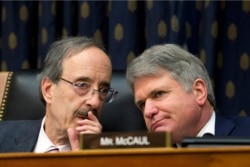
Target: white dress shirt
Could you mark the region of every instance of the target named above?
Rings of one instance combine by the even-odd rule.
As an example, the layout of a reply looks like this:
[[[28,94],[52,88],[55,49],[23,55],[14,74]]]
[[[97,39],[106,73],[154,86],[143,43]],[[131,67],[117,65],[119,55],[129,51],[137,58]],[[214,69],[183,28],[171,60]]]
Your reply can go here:
[[[208,133],[214,135],[215,135],[215,111],[213,111],[212,115],[209,120],[205,125],[200,131],[197,135],[197,137],[201,137],[205,134]]]
[[[40,130],[37,142],[35,147],[34,150],[35,153],[43,153],[47,151],[51,146],[54,146],[58,148],[60,153],[61,152],[71,151],[71,149],[70,144],[62,145],[57,145],[55,146],[50,139],[49,139],[44,130],[44,128],[45,116],[42,121]]]

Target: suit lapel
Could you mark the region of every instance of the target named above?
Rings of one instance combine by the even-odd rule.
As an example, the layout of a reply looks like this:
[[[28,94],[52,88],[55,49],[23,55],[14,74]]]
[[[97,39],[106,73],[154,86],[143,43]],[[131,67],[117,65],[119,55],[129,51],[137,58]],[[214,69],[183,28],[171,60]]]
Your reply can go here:
[[[22,138],[21,142],[18,138],[15,138],[15,142],[16,144],[12,146],[14,147],[10,147],[11,152],[32,152],[35,146],[37,140],[37,136],[34,136],[29,138],[25,137],[27,138]],[[27,140],[24,140],[25,139]]]
[[[25,125],[24,125],[22,129],[15,134],[13,138],[13,145],[8,148],[10,152],[32,152],[36,144],[37,139],[39,134],[41,124],[41,120],[37,120],[39,121],[35,121],[29,122]]]

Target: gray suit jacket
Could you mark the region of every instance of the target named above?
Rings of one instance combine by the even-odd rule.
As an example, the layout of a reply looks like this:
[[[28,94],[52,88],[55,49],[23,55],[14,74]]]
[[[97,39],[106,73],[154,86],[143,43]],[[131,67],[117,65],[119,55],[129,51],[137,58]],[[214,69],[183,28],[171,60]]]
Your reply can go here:
[[[33,152],[35,146],[37,141],[41,125],[42,119],[38,120],[30,120],[10,121],[0,121],[0,152]]]

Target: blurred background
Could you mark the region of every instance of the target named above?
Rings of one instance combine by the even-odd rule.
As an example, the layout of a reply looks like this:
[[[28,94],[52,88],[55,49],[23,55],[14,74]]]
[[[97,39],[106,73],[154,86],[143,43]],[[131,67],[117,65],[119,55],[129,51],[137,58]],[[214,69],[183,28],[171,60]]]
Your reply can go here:
[[[207,68],[213,84],[216,97],[218,110],[223,113],[230,115],[239,115],[243,116],[250,115],[250,74],[249,70],[250,42],[250,1],[169,1],[95,1],[0,1],[1,12],[0,39],[0,67],[1,71],[14,71],[39,69],[43,66],[43,62],[49,47],[52,42],[64,36],[83,36],[92,37],[102,40],[111,58],[114,70],[125,70],[130,61],[137,56],[145,49],[155,44],[168,43],[175,43],[182,46],[201,59]]]

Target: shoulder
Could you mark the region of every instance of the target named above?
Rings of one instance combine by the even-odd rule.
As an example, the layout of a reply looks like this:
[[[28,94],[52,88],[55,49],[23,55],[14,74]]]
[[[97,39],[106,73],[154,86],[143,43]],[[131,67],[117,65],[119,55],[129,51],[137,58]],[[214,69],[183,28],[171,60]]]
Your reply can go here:
[[[230,120],[234,122],[236,124],[249,124],[250,126],[250,117],[244,116],[224,116],[225,118]]]
[[[30,124],[35,124],[42,121],[42,119],[37,119],[39,120],[6,120],[0,121],[0,125],[3,126],[8,125],[12,125],[21,124],[19,125],[25,124],[23,125]]]
[[[36,140],[40,130],[42,119],[40,120],[29,120],[9,121],[0,121],[0,152],[8,152],[31,151],[34,146]]]
[[[245,127],[250,127],[250,117],[234,116],[229,116],[223,115],[216,113],[216,118],[215,129],[217,134],[219,135],[240,136],[250,136],[250,131]]]
[[[27,130],[31,129],[35,129],[39,128],[40,130],[41,122],[43,120],[19,120],[15,121],[0,121],[0,134],[9,133],[18,131],[21,132],[27,132]]]

